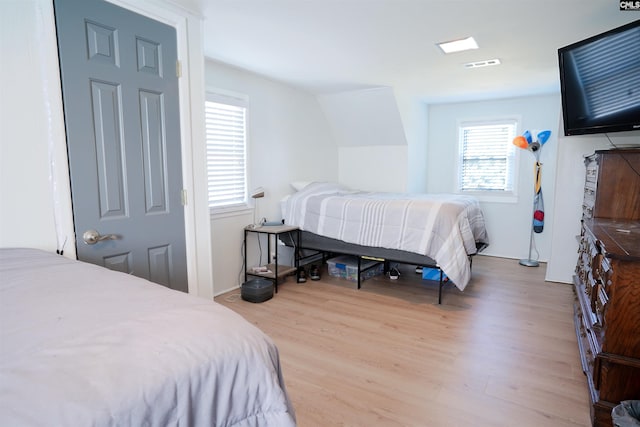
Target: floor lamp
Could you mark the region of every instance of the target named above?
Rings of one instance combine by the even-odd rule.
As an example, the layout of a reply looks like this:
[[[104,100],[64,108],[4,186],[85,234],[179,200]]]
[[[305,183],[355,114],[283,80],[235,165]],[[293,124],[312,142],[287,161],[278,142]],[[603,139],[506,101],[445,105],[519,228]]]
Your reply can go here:
[[[529,247],[528,258],[520,260],[518,264],[529,267],[539,267],[539,262],[531,257],[534,233],[542,233],[544,224],[544,205],[541,184],[541,171],[540,154],[542,147],[550,137],[551,132],[548,130],[542,131],[537,134],[537,140],[533,141],[531,134],[528,130],[521,136],[517,136],[512,143],[518,147],[532,152],[535,158],[534,171],[534,187],[533,210],[529,243]]]
[[[534,173],[536,185],[534,186],[534,190],[533,212],[534,220],[531,224],[528,258],[524,259],[520,259],[519,264],[524,266],[531,267],[538,267],[539,263],[538,260],[534,260],[531,256],[533,244],[533,240],[535,228],[535,216],[537,211],[536,206],[536,198],[542,199],[542,194],[541,189],[535,190],[539,181],[539,179],[541,168],[541,164],[539,161],[538,156],[536,156],[535,171]]]

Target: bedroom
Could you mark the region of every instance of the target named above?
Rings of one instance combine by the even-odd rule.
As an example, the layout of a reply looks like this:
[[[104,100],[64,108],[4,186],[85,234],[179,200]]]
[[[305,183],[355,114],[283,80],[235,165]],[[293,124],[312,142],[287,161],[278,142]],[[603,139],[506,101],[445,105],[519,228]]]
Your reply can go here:
[[[456,120],[454,112],[502,114],[515,112],[523,117],[523,126],[548,127],[555,132],[544,154],[544,176],[547,211],[551,213],[547,231],[539,236],[538,245],[542,261],[548,261],[547,280],[570,283],[575,262],[576,236],[579,232],[580,187],[584,183],[582,157],[597,148],[609,148],[609,141],[602,136],[564,138],[559,135],[560,105],[558,89],[541,94],[494,98],[427,106],[414,104],[408,94],[394,88],[393,92],[406,137],[406,143],[395,145],[339,145],[333,137],[320,104],[313,95],[264,77],[217,62],[188,63],[190,106],[201,105],[206,85],[246,94],[252,101],[252,163],[250,177],[253,186],[263,186],[268,194],[261,202],[261,216],[278,217],[277,201],[290,192],[289,182],[306,179],[338,180],[357,187],[374,186],[384,190],[446,191],[433,178],[439,176],[438,159],[453,154],[434,143],[425,148],[415,144],[428,132],[429,141],[450,138],[444,123]],[[58,237],[72,234],[73,226],[64,188],[52,191],[49,179],[51,156],[57,165],[64,165],[64,131],[57,78],[54,31],[50,1],[2,2],[3,57],[13,59],[9,65],[3,65],[3,79],[14,83],[3,90],[2,113],[2,196],[0,246],[31,246],[53,251],[61,244]],[[210,298],[236,286],[240,267],[240,228],[253,220],[251,211],[242,216],[210,219],[208,213],[188,205],[189,245],[192,251],[190,282],[197,284],[194,294]],[[493,241],[486,254],[518,259],[527,254],[530,199],[523,197],[507,211],[502,204],[484,205]],[[202,56],[199,2],[184,2],[188,12],[172,3],[124,1],[120,3],[176,23],[194,59]],[[196,160],[203,149],[201,111],[195,107],[189,120],[192,157],[190,165],[192,181],[185,184],[196,205],[205,205],[206,171]],[[621,12],[607,2],[598,2],[592,16],[593,28],[580,28],[580,34],[567,38],[567,43],[637,19],[635,14]],[[521,156],[521,193],[526,194],[530,163],[526,156]],[[617,144],[633,143],[639,137],[637,132],[614,137]],[[519,230],[517,235],[500,236],[500,223],[513,223],[509,230]],[[387,88],[370,93],[385,102],[389,101]],[[428,129],[414,126],[418,117],[428,117]],[[63,183],[67,173],[60,167],[53,171]],[[67,245],[64,252],[73,257],[73,245]],[[9,39],[22,40],[21,44],[4,44]],[[275,156],[280,160],[276,166],[270,162]],[[380,103],[380,111],[390,106]]]

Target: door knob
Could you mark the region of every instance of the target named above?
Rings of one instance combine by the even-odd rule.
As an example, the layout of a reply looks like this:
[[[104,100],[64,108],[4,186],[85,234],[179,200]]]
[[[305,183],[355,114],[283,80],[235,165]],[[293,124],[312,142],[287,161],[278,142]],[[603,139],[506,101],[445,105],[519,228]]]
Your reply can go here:
[[[119,236],[115,234],[110,234],[102,235],[96,230],[88,230],[83,233],[83,239],[86,244],[90,245],[94,245],[100,241],[109,240],[115,240],[119,238]]]

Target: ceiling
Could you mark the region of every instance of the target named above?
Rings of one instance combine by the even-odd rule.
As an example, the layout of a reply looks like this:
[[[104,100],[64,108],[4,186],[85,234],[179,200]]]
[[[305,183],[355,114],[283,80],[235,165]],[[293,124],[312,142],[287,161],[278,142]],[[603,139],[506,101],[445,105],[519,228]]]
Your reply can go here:
[[[206,57],[263,75],[317,94],[322,94],[376,87],[391,87],[394,91],[420,98],[429,103],[439,103],[520,96],[560,92],[556,49],[640,18],[640,11],[619,11],[618,1],[612,0],[256,0],[201,0],[205,18],[204,47]],[[458,39],[473,35],[480,49],[446,55],[436,46],[437,42]],[[498,58],[502,63],[498,66],[469,69],[464,67],[465,63]]]

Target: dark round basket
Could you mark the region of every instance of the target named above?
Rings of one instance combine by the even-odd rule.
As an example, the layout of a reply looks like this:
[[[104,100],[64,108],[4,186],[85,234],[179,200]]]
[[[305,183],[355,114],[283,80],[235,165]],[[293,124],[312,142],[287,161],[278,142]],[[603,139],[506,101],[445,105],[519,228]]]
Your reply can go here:
[[[272,281],[270,280],[260,278],[256,278],[244,282],[241,287],[241,296],[243,300],[255,303],[258,303],[266,301],[272,298],[274,294],[274,286]]]

